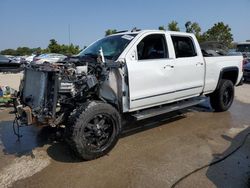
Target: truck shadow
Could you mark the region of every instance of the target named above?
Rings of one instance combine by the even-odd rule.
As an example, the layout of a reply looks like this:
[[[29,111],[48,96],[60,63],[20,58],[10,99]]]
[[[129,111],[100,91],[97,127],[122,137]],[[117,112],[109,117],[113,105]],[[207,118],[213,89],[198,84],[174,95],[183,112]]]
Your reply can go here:
[[[250,127],[237,134],[238,135],[233,138],[223,135],[221,136],[226,140],[231,142],[231,145],[222,153],[214,155],[214,159],[210,162],[213,163],[225,157],[225,156],[229,156],[225,159],[209,167],[206,173],[207,178],[217,187],[250,187],[250,149],[249,151],[250,143]]]
[[[4,146],[2,150],[5,155],[14,155],[19,157],[25,155],[32,155],[32,150],[38,147],[48,146],[47,151],[48,155],[53,159],[57,161],[72,163],[77,162],[82,162],[71,150],[66,142],[62,140],[58,139],[57,134],[58,133],[57,129],[48,126],[46,127],[29,126],[23,127],[19,130],[22,136],[19,141],[16,136],[13,132],[12,121],[0,121],[0,145]],[[137,122],[130,118],[126,118],[126,121],[124,123],[124,128],[121,135],[121,138],[129,136],[151,129],[164,125],[166,125],[172,122],[185,118],[185,113],[191,110],[198,111],[210,111],[212,110],[204,104],[192,108],[187,110],[183,110],[161,115],[151,118]]]
[[[175,112],[173,113],[159,116],[145,120],[137,122],[131,119],[127,119],[123,126],[124,128],[121,134],[120,138],[126,137],[144,131],[168,124],[174,121],[177,121],[186,117],[185,116],[184,114],[180,112]],[[67,144],[68,143],[62,142],[57,142],[50,145],[47,150],[48,155],[53,159],[57,161],[69,163],[81,162],[85,162],[83,160],[79,158],[75,155]]]
[[[199,112],[213,112],[213,111],[209,103],[209,100],[206,100],[206,101],[198,105],[185,109],[168,113],[160,115],[147,119],[139,121],[136,121],[130,118],[126,119],[127,120],[125,123],[123,131],[121,137],[124,137],[129,136],[135,134],[139,132],[145,131],[149,129],[155,128],[161,126],[165,124],[168,124],[172,122],[180,120],[186,117],[185,113],[194,111]]]
[[[172,122],[173,122],[186,118],[186,113],[191,111],[208,112],[212,112],[211,108],[208,102],[206,100],[206,102],[191,108],[164,114],[151,118],[145,120],[137,121],[130,117],[125,117],[125,120],[123,124],[123,129],[120,137],[123,138],[129,136],[131,136],[140,132],[146,131],[161,126],[166,126]],[[79,162],[83,162],[82,160],[75,156],[71,149],[69,147],[65,142],[59,142],[51,144],[47,150],[48,155],[53,159],[57,161],[69,163]]]
[[[140,132],[146,131],[163,125],[166,125],[172,122],[180,120],[184,118],[185,118],[185,112],[183,111],[178,111],[170,113],[161,115],[147,119],[139,121],[134,120],[133,118],[127,117],[124,123],[122,132],[120,137],[122,138],[136,134]]]

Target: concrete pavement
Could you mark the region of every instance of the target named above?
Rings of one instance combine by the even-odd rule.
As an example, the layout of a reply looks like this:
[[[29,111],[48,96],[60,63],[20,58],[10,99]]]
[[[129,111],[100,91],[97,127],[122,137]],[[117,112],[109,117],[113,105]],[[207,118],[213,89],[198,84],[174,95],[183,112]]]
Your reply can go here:
[[[20,132],[24,135],[18,143],[12,132],[12,121],[14,116],[10,113],[11,109],[0,110],[0,177],[1,187],[6,187],[10,186],[17,187],[79,187],[93,188],[91,187],[151,187],[169,187],[180,178],[193,170],[220,158],[232,151],[241,143],[246,134],[250,132],[249,128],[250,124],[250,97],[248,97],[250,90],[250,85],[247,84],[236,89],[236,99],[229,112],[217,113],[212,112],[208,105],[204,104],[184,111],[161,116],[138,122],[130,122],[126,125],[126,129],[115,148],[106,156],[95,160],[86,162],[80,160],[73,155],[68,147],[65,143],[54,141],[54,130],[49,128],[25,127]],[[242,148],[222,162],[213,166],[206,168],[190,176],[178,184],[177,187],[247,187],[250,173],[250,138],[246,138],[246,142]]]

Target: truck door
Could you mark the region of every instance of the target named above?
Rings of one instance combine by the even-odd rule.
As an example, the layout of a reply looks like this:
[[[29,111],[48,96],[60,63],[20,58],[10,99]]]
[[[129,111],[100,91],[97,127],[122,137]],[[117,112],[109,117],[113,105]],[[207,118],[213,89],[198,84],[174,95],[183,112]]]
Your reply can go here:
[[[126,63],[128,71],[129,95],[129,110],[131,111],[141,108],[139,109],[145,108],[166,102],[174,99],[174,93],[175,89],[173,80],[172,80],[174,72],[173,63],[173,59],[169,59],[168,52],[168,47],[166,42],[166,38],[165,34],[152,34],[145,36],[136,43],[133,50],[135,51],[135,58],[126,58]]]
[[[173,79],[175,87],[175,96],[177,100],[184,98],[188,98],[202,94],[204,84],[205,66],[204,60],[200,49],[195,46],[199,46],[198,42],[189,36],[184,36],[172,35],[171,37],[172,39],[176,57],[173,64],[174,68],[174,72]]]

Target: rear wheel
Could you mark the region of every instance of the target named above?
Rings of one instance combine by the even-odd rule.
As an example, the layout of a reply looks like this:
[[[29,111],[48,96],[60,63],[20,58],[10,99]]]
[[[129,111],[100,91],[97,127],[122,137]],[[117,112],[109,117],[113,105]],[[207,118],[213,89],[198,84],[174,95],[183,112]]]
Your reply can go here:
[[[108,104],[102,102],[98,102],[94,101],[87,104],[82,108],[77,110],[72,114],[71,118],[71,124],[66,131],[69,133],[70,143],[73,148],[80,157],[86,160],[91,160],[102,156],[106,154],[114,147],[118,140],[121,127],[121,123],[120,116],[118,112],[115,108]]]
[[[234,86],[231,80],[226,80],[222,79],[220,82],[218,89],[215,90],[214,93],[211,94],[210,99],[210,103],[213,109],[217,112],[222,112],[228,110],[232,104],[234,99]]]

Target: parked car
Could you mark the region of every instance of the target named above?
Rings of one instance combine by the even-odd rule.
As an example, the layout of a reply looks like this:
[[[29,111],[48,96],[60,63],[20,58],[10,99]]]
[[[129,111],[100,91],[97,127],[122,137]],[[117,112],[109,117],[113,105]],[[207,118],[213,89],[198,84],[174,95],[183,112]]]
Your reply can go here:
[[[67,56],[60,54],[52,53],[48,53],[50,54],[42,54],[36,57],[34,57],[33,62],[33,63],[40,64],[44,63],[45,62],[54,63],[62,61],[66,58],[67,58]]]
[[[15,56],[11,55],[4,55],[5,57],[9,59],[14,60]]]
[[[36,66],[26,66],[18,101],[17,110],[24,123],[30,124],[38,122],[53,126],[61,127],[62,124],[65,128],[64,135],[74,151],[85,160],[95,159],[108,153],[115,145],[123,128],[122,118],[129,116],[140,120],[192,106],[204,101],[205,97],[210,97],[210,103],[215,112],[222,112],[228,110],[233,103],[235,86],[239,85],[243,75],[243,56],[214,56],[204,57],[198,42],[194,34],[187,33],[153,30],[145,30],[120,33],[109,36],[97,41],[84,50],[73,60],[59,66],[55,66],[49,63]]]
[[[236,50],[237,52],[241,52],[241,53],[249,58],[250,58],[250,42],[240,42],[242,43],[238,43],[236,46]]]
[[[22,64],[18,63],[18,62],[12,59],[10,59],[3,55],[0,55],[0,72],[19,72],[22,68]]]
[[[240,52],[245,53],[243,52],[247,53],[250,53],[250,42],[241,42],[236,45],[236,51],[238,52]]]
[[[25,60],[28,64],[29,63],[35,60],[34,59],[34,58],[40,56],[36,54],[32,54],[32,55],[26,57]]]
[[[243,74],[245,82],[246,81],[250,81],[250,59],[246,59],[245,61],[244,68],[244,73]]]
[[[24,63],[25,61],[25,57],[23,56],[16,56],[12,59],[19,63]]]

